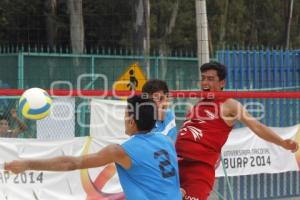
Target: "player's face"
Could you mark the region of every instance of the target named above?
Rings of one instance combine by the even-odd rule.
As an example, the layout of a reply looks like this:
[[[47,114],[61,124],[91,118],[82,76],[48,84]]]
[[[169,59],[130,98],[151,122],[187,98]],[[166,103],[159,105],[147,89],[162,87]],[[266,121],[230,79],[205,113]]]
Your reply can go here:
[[[221,91],[223,87],[224,89],[225,84],[225,80],[220,81],[216,70],[207,70],[201,74],[201,79],[200,84],[202,91],[207,91],[205,92],[214,91]]]
[[[165,112],[169,105],[169,99],[167,94],[165,94],[162,90],[157,92],[156,92],[151,95],[150,96],[150,97],[155,103],[158,109],[158,120],[162,121],[163,119],[164,121],[165,116]]]
[[[0,121],[0,132],[2,132],[2,133],[7,131],[9,127],[8,122],[8,121],[4,119]]]

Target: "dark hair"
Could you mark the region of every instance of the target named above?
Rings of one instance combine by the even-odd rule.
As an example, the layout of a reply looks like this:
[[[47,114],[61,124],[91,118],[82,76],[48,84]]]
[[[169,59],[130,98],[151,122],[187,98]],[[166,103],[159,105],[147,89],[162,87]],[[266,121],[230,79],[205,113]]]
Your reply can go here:
[[[154,101],[150,99],[146,99],[142,98],[139,96],[134,96],[132,97],[127,99],[128,106],[127,104],[128,112],[129,116],[132,116],[136,123],[137,127],[139,131],[150,131],[154,126],[156,121],[157,115],[157,110]]]
[[[9,121],[8,117],[5,115],[0,115],[0,121],[4,120]]]
[[[225,78],[226,80],[227,72],[226,66],[220,63],[214,61],[212,62],[206,63],[202,65],[200,69],[201,73],[202,73],[208,70],[216,70],[220,81],[224,80]]]
[[[150,95],[154,93],[159,91],[163,91],[164,95],[165,94],[169,93],[169,90],[166,82],[162,80],[154,79],[150,80],[149,80],[143,85],[142,92],[144,94],[150,94]]]

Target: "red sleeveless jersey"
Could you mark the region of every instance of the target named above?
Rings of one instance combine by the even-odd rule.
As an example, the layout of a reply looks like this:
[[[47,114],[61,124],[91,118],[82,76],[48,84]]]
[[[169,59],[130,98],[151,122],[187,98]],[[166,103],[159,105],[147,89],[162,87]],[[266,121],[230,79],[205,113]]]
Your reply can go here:
[[[179,157],[186,158],[203,162],[208,164],[214,167],[218,159],[219,159],[222,146],[224,145],[233,127],[229,127],[221,117],[220,110],[220,106],[226,99],[220,100],[215,99],[213,100],[204,100],[197,103],[193,108],[187,115],[187,119],[183,124],[177,136],[176,145],[176,150]]]

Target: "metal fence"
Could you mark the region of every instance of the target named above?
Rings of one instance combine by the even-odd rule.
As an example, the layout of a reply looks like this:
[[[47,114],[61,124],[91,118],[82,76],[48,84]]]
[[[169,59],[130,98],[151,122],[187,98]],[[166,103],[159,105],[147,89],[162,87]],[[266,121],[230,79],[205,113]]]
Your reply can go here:
[[[0,50],[0,87],[5,88],[25,88],[35,87],[50,88],[53,81],[61,81],[60,85],[56,85],[56,89],[69,89],[70,85],[74,89],[106,89],[101,81],[95,81],[93,78],[95,74],[104,74],[108,79],[108,89],[111,89],[113,84],[131,64],[138,63],[142,70],[148,77],[166,80],[171,90],[189,90],[198,88],[199,75],[197,61],[196,57],[167,57],[151,56],[146,58],[142,56],[118,55],[104,55],[92,54],[76,55],[57,52],[55,53],[24,52],[14,53],[7,51]],[[255,50],[229,51],[217,51],[215,59],[225,64],[228,68],[228,74],[226,90],[248,91],[253,90],[290,91],[299,91],[300,85],[300,51],[266,50]],[[289,172],[280,174],[264,174],[249,176],[229,177],[234,199],[268,199],[286,197],[294,197],[300,195],[300,176],[299,172]],[[300,122],[300,109],[299,100],[281,99],[242,99],[243,104],[253,100],[261,103],[266,107],[266,112],[262,122],[270,126],[289,126],[294,125]],[[226,199],[230,199],[230,193],[225,178],[219,178],[217,182],[215,190],[222,195]],[[76,78],[83,73],[92,75],[79,83]],[[182,108],[175,111],[178,116],[184,115],[185,110]]]
[[[286,91],[299,91],[300,87],[300,51],[267,50],[265,51],[219,51],[217,54],[217,60],[226,65],[228,69],[227,89],[244,91],[253,90]],[[300,171],[296,172],[291,172],[276,174],[261,174],[248,176],[228,177],[231,187],[233,196],[231,196],[226,178],[219,178],[216,185],[216,191],[222,195],[226,199],[257,199],[272,199],[298,197],[300,196]],[[257,101],[264,105],[266,112],[262,122],[270,126],[288,126],[299,123],[299,99],[295,100],[277,99],[267,100],[261,99]],[[244,104],[252,100],[249,99],[240,99]]]
[[[218,178],[215,187],[216,192],[211,195],[211,199],[221,199],[248,200],[261,199],[265,200],[274,199],[280,199],[284,198],[287,199],[293,199],[295,198],[300,199],[300,171],[294,171],[292,172],[281,173],[275,174],[259,174],[255,175],[243,176],[228,177],[230,185],[230,189],[229,189],[226,178]],[[218,193],[223,197],[220,197],[215,194]],[[230,195],[230,190],[233,192]]]
[[[80,74],[89,74],[91,79],[94,75],[99,74],[105,75],[108,80],[108,89],[112,89],[112,84],[123,74],[130,65],[137,63],[138,65],[147,77],[164,79],[168,82],[170,89],[184,89],[197,88],[198,72],[197,62],[195,58],[157,57],[149,57],[146,59],[142,56],[128,56],[106,55],[80,55],[53,53],[23,53],[22,52],[15,54],[0,54],[0,80],[11,88],[21,88],[26,89],[34,86],[38,86],[44,88],[50,88],[52,82],[61,80],[70,83],[75,90],[80,87],[77,83],[77,79]],[[92,82],[87,89],[95,88],[98,89],[104,89],[101,82]],[[86,83],[81,83],[86,86],[87,82],[92,80],[86,80]],[[148,62],[151,67],[147,69]]]

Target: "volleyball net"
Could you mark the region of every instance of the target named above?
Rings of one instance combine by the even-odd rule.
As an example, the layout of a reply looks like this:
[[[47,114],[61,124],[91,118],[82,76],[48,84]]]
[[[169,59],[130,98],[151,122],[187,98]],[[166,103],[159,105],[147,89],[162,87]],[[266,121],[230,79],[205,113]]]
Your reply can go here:
[[[184,91],[171,91],[169,95],[171,101],[170,108],[173,109],[176,114],[178,125],[180,125],[184,119],[187,108],[191,106],[201,98],[213,98],[217,97],[224,98],[235,98],[242,102],[247,109],[256,117],[268,126],[279,127],[291,126],[300,122],[300,92],[256,91],[230,91],[216,92]],[[89,135],[90,112],[90,103],[92,99],[124,99],[128,96],[141,93],[137,92],[119,91],[109,90],[47,90],[54,100],[51,117],[50,118],[58,117],[58,121],[50,126],[55,126],[65,119],[66,120],[73,121],[72,126],[76,127],[72,129],[73,134],[67,134],[59,133],[59,137],[68,136],[85,136]],[[18,101],[20,96],[24,90],[14,89],[0,89],[0,114],[9,118],[13,127],[15,122],[10,117],[10,110],[18,107]],[[37,137],[36,131],[29,125],[29,129],[24,133],[19,136],[33,138]],[[31,121],[24,119],[23,120],[36,128],[36,123],[40,124],[43,121]],[[54,139],[56,133],[51,134]],[[20,114],[19,118],[23,118]],[[239,128],[241,125],[237,125]]]
[[[299,151],[295,154],[286,151],[281,148],[266,142],[258,138],[241,124],[237,124],[222,151],[222,159],[216,171],[217,181],[211,199],[264,199],[300,196],[300,176],[299,171],[300,159]],[[37,138],[41,145],[48,141],[50,145],[58,141],[63,142],[82,152],[82,146],[87,147],[86,136],[97,138],[93,148],[94,152],[103,146],[95,144],[106,144],[112,142],[120,142],[126,139],[123,124],[123,113],[126,103],[125,99],[129,96],[136,94],[140,95],[140,92],[94,90],[47,90],[53,100],[51,113],[46,119],[35,121],[25,119],[18,113],[19,118],[28,126],[27,130],[20,134],[18,138]],[[237,98],[255,118],[270,127],[282,137],[296,139],[300,142],[300,92],[273,92],[255,91],[251,92],[243,91],[203,92],[197,91],[170,91],[170,107],[175,113],[176,117],[177,129],[181,126],[188,108],[196,103],[201,98]],[[10,109],[18,109],[18,100],[24,90],[0,89],[0,107],[1,115],[9,118],[9,124],[12,128],[17,126],[16,122],[11,118]],[[78,137],[76,144],[68,141]]]

